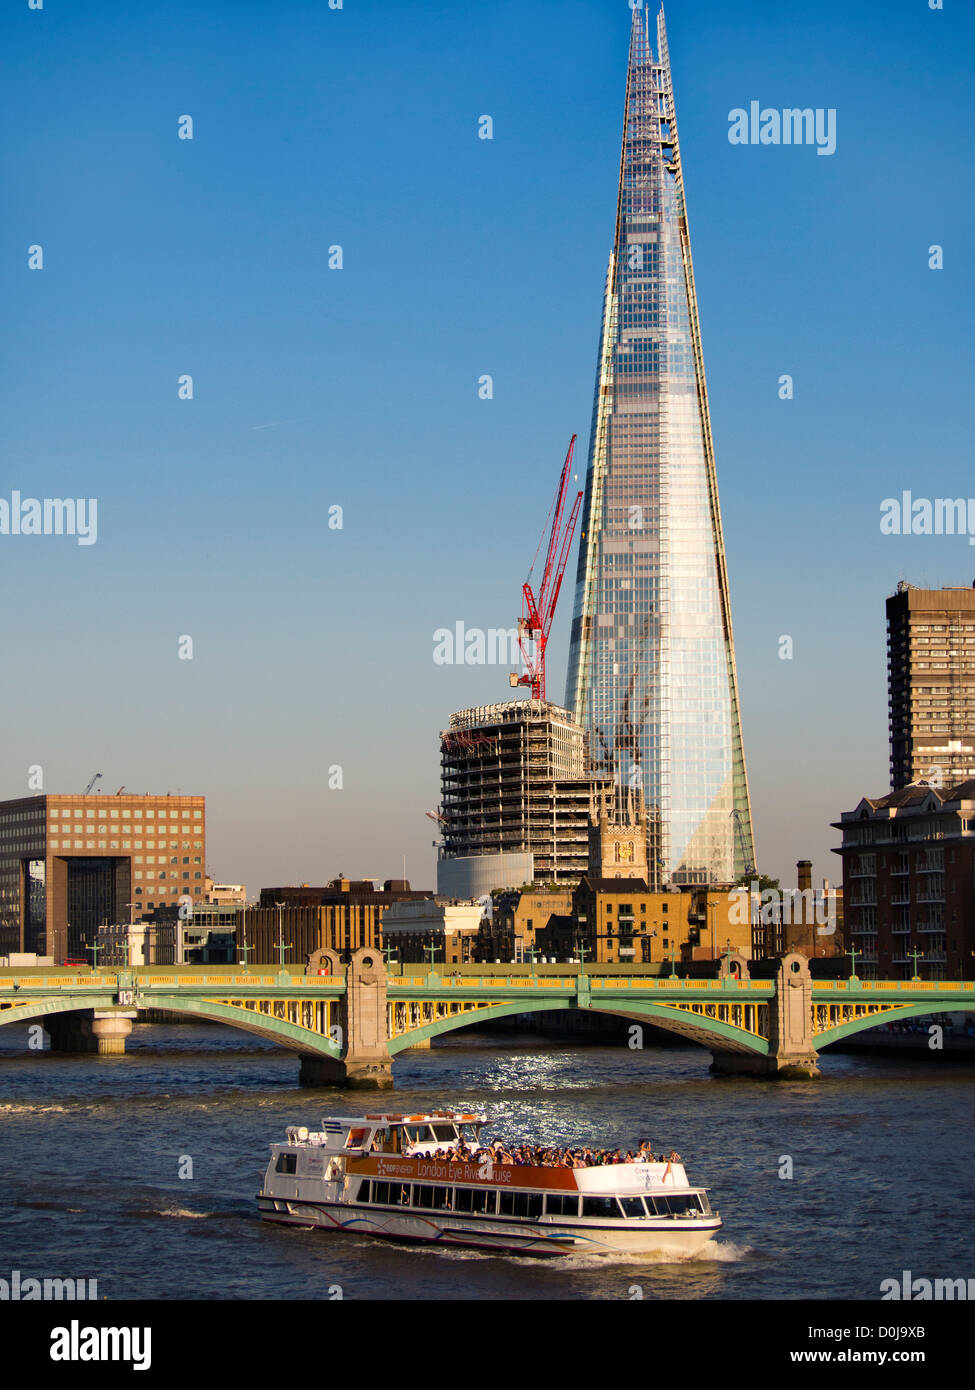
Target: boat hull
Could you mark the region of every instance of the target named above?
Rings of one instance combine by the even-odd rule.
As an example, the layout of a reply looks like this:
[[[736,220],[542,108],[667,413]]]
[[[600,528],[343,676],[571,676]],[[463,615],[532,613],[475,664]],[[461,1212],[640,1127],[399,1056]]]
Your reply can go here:
[[[717,1234],[722,1224],[720,1217],[662,1220],[658,1223],[630,1221],[602,1224],[585,1221],[523,1221],[496,1217],[404,1212],[348,1203],[277,1197],[262,1192],[257,1199],[262,1219],[270,1222],[401,1242],[553,1257],[575,1254],[661,1254],[676,1258],[692,1258]]]

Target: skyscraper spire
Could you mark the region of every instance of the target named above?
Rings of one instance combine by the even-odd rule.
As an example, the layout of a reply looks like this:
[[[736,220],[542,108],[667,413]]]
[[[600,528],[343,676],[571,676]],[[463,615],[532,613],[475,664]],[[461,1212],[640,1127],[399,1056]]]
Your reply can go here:
[[[594,761],[626,785],[643,787],[654,840],[653,856],[661,882],[728,882],[754,867],[753,837],[741,733],[728,586],[669,57],[662,8],[657,19],[657,58],[651,45],[649,15],[634,9],[631,30],[615,237],[606,283],[565,704],[590,731]]]

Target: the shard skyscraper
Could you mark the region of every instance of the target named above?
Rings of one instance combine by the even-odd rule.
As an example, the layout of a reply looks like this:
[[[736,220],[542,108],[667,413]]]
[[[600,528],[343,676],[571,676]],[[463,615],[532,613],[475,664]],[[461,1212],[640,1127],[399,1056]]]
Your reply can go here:
[[[566,706],[589,732],[594,763],[615,773],[622,786],[642,786],[651,823],[651,856],[660,883],[728,883],[754,868],[755,856],[741,731],[729,594],[673,92],[662,8],[654,56],[649,15],[634,11],[630,45],[615,240],[607,274],[570,649]]]

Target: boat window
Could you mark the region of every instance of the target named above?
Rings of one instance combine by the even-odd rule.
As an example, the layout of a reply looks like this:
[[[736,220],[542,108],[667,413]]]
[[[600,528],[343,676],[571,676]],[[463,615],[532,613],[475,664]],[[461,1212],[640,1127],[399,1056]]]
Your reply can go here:
[[[473,1198],[472,1211],[484,1214],[495,1214],[497,1209],[497,1190],[492,1188],[473,1189]]]
[[[539,1193],[527,1193],[502,1190],[499,1195],[500,1202],[499,1209],[501,1214],[522,1217],[536,1217],[541,1215],[543,1210],[543,1195]]]
[[[454,1142],[456,1139],[456,1130],[453,1125],[443,1124],[435,1124],[433,1128],[434,1135],[437,1141],[442,1142]]]
[[[618,1199],[624,1217],[631,1218],[644,1218],[646,1215],[642,1197],[638,1196],[632,1197],[623,1197]]]
[[[451,1208],[450,1195],[451,1189],[444,1187],[435,1187],[423,1185],[414,1185],[414,1205],[433,1210],[444,1210]]]
[[[708,1197],[704,1192],[697,1195],[701,1211],[708,1215],[712,1215],[712,1211]]]
[[[579,1216],[579,1198],[576,1192],[550,1192],[545,1199],[545,1209],[549,1216]]]
[[[656,1216],[676,1216],[697,1215],[700,1209],[697,1204],[697,1199],[695,1195],[668,1196],[656,1196],[652,1199]]]
[[[618,1219],[620,1214],[616,1204],[616,1199],[612,1197],[583,1197],[583,1216]]]
[[[383,1204],[388,1204],[390,1200],[389,1194],[390,1184],[386,1182],[373,1181],[370,1200],[374,1203]]]
[[[473,1201],[474,1193],[472,1189],[458,1187],[455,1191],[455,1195],[454,1210],[467,1213],[473,1210]]]
[[[409,1206],[411,1203],[411,1184],[394,1184],[391,1185],[391,1200],[402,1206]]]
[[[290,1153],[280,1153],[277,1158],[276,1167],[276,1172],[295,1175],[297,1167],[297,1155]]]

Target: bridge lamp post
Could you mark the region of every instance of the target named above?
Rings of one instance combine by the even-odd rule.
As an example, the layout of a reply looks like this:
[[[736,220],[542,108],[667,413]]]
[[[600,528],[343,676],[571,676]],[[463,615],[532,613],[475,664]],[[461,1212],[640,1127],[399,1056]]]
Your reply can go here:
[[[284,960],[284,951],[291,948],[291,944],[283,942],[283,910],[285,905],[282,901],[275,904],[279,914],[279,935],[278,940],[275,944],[279,954],[279,965],[283,970]]]
[[[914,973],[912,976],[912,982],[919,982],[921,978],[917,972],[917,967],[918,957],[923,958],[924,951],[919,951],[916,947],[906,954],[910,955],[913,959],[914,965]]]
[[[725,955],[726,969],[726,978],[731,978],[731,968],[730,964],[732,951],[732,944],[729,936],[726,942],[726,947],[727,947]]]
[[[846,953],[851,957],[851,973],[849,979],[851,980],[857,980],[856,970],[856,966],[855,962],[858,955],[863,955],[862,951],[858,951],[855,947],[851,947],[850,951]]]
[[[423,950],[430,953],[430,968],[433,972],[435,961],[435,955],[439,947],[435,944],[432,944],[424,946]]]

